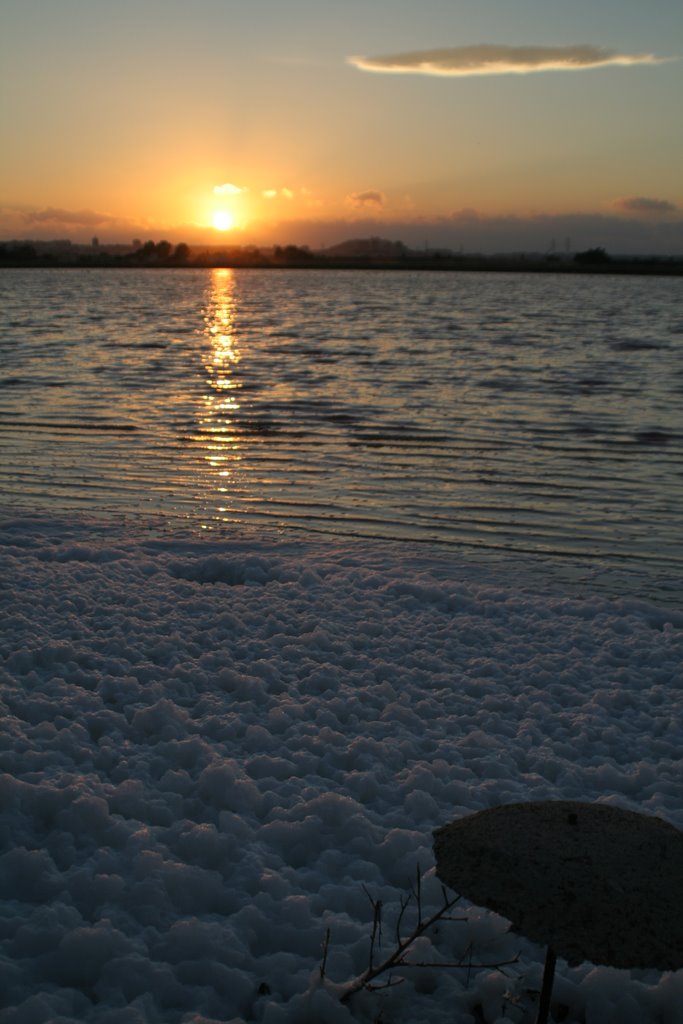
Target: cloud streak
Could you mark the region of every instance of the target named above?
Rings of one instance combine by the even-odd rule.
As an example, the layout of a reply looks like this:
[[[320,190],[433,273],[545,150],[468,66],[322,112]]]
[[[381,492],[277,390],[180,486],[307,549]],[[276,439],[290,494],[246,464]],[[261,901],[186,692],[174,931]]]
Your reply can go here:
[[[353,193],[346,197],[347,204],[356,208],[373,207],[379,208],[384,206],[386,199],[385,195],[381,191],[370,189],[363,191]]]
[[[160,231],[159,225],[155,226],[146,220],[128,218],[88,209],[73,210],[56,207],[33,207],[9,205],[0,205],[0,237],[9,238],[26,238],[26,232],[30,231],[32,236],[40,239],[71,238],[78,240],[88,239],[93,231],[108,233],[112,241],[126,240],[135,235],[141,235],[150,231]]]
[[[649,215],[664,215],[676,212],[677,206],[673,203],[664,199],[638,196],[620,198],[614,204],[615,208],[631,213],[635,213]]]
[[[524,74],[543,71],[580,70],[609,66],[624,66],[661,63],[668,59],[647,53],[629,54],[585,44],[561,47],[541,46],[510,46],[495,44],[483,44],[470,46],[428,50],[370,57],[356,56],[348,58],[348,62],[361,70],[384,73],[411,73],[435,76],[462,77],[501,74]]]
[[[281,198],[290,201],[295,198],[295,191],[287,187],[282,187],[280,188],[271,188],[262,190],[261,194],[263,198],[270,200]],[[301,194],[306,190],[300,189]]]
[[[117,223],[118,219],[109,215],[90,210],[73,211],[52,207],[23,211],[21,215],[25,223],[29,225],[40,224],[58,224],[70,227],[94,227]]]
[[[214,186],[213,193],[219,195],[238,195],[246,190],[231,183],[225,183],[223,184]]]

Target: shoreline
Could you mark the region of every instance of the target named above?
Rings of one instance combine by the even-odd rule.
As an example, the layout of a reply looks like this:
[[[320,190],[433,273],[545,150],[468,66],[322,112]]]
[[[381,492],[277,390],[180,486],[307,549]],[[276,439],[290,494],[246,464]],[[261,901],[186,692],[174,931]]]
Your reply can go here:
[[[437,539],[338,532],[236,520],[228,524],[174,513],[107,509],[54,507],[31,508],[0,502],[0,532],[22,522],[31,528],[63,540],[84,531],[94,538],[111,543],[177,545],[219,554],[232,547],[254,553],[262,549],[278,548],[307,557],[325,558],[332,552],[344,552],[347,559],[361,559],[366,566],[388,558],[408,571],[428,572],[442,581],[456,573],[460,580],[555,599],[616,603],[625,602],[648,606],[666,615],[683,616],[683,577],[662,563],[610,560],[597,555],[445,543]]]
[[[70,256],[38,256],[25,258],[0,254],[0,269],[80,269],[191,270],[221,269],[363,271],[510,273],[678,277],[683,276],[683,259],[673,257],[620,259],[613,258],[593,263],[576,262],[553,259],[442,256],[428,257],[410,257],[394,259],[332,258],[313,255],[281,260],[253,254],[205,253],[183,261],[173,259],[149,261],[132,258],[93,253]]]

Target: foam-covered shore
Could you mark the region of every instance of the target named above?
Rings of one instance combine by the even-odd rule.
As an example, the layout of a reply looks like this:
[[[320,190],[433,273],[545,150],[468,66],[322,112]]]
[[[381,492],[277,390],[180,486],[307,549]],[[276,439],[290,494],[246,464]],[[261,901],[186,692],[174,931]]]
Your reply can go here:
[[[529,1012],[528,991],[538,987],[544,951],[509,933],[502,919],[463,904],[461,918],[421,941],[414,957],[431,961],[469,956],[489,962],[521,957],[505,971],[425,968],[408,972],[403,985],[339,1004],[334,987],[365,968],[372,910],[367,894],[383,901],[387,948],[395,913],[420,864],[429,908],[442,898],[433,874],[431,829],[456,817],[500,803],[533,799],[601,800],[662,817],[683,829],[682,773],[683,612],[638,601],[546,592],[465,570],[455,555],[397,544],[294,541],[250,534],[231,541],[136,532],[92,521],[5,517],[0,526],[3,615],[0,643],[0,1024],[42,1024],[47,1021],[146,1024],[211,1021],[280,1024],[365,1021],[426,1022],[521,1021]],[[588,964],[573,970],[560,962],[555,992],[568,1020],[593,1024],[673,1024],[683,1021],[683,974],[627,973]],[[331,929],[326,984],[320,983],[321,942]]]

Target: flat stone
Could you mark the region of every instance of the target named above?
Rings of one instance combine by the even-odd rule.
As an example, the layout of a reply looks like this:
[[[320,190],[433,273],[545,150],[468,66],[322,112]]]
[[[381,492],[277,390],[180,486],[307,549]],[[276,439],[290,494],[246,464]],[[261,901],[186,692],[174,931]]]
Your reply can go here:
[[[434,831],[437,876],[449,887],[476,904],[492,909],[512,922],[513,928],[535,942],[553,947],[555,953],[575,965],[585,960],[617,967],[674,970],[683,967],[683,833],[661,819],[602,804],[571,801],[548,801],[504,805],[470,815]]]

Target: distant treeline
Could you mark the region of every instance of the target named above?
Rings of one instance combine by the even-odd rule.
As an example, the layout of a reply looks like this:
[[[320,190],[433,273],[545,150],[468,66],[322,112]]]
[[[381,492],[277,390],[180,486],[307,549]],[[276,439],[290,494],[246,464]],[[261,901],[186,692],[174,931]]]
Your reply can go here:
[[[83,267],[188,268],[284,268],[523,271],[530,272],[683,275],[683,257],[611,257],[603,247],[592,248],[571,256],[514,254],[493,256],[443,252],[413,251],[403,247],[396,253],[345,254],[332,251],[315,253],[307,247],[289,245],[263,249],[251,246],[204,249],[181,242],[174,245],[164,239],[158,242],[148,241],[136,248],[121,252],[121,247],[62,245],[51,247],[49,243],[13,242],[0,243],[0,267]]]

